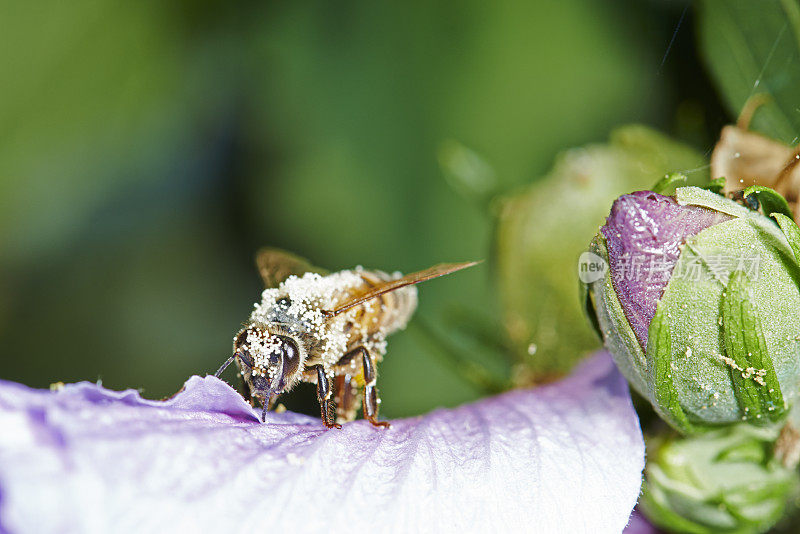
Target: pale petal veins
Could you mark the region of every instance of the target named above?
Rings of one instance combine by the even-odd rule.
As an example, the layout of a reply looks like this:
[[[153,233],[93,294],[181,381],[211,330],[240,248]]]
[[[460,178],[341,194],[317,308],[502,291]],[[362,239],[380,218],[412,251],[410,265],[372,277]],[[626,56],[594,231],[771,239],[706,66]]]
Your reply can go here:
[[[113,392],[91,383],[72,384],[55,393],[0,381],[0,527],[15,532],[146,532],[165,531],[330,532],[344,527],[353,532],[432,532],[453,531],[622,532],[639,494],[645,447],[626,384],[606,353],[598,353],[563,381],[533,389],[514,391],[453,409],[441,409],[420,417],[392,421],[390,429],[376,429],[361,420],[326,432],[317,419],[292,413],[270,414],[265,425],[237,392],[215,377],[190,377],[182,391],[167,402],[144,400],[134,391]]]

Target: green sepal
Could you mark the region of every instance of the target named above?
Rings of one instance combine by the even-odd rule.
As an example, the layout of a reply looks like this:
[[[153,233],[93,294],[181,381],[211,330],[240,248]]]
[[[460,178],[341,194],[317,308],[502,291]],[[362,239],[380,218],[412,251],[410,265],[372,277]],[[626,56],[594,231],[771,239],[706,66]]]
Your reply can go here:
[[[746,442],[737,443],[720,451],[714,458],[714,462],[760,462],[764,459],[765,453],[763,444],[756,441],[744,441]]]
[[[749,279],[743,271],[735,271],[730,275],[727,287],[723,294],[721,310],[723,340],[728,359],[728,364],[736,398],[745,419],[754,424],[767,424],[781,419],[787,413],[780,385],[775,372],[772,359],[767,347],[758,313],[752,301],[749,289]]]
[[[685,434],[697,433],[700,429],[690,422],[680,403],[678,393],[672,375],[672,343],[668,319],[662,307],[659,305],[648,329],[647,368],[654,407],[661,417],[677,430]]]
[[[675,197],[679,204],[684,205],[695,205],[704,207],[739,218],[754,216],[754,212],[743,206],[723,196],[716,194],[711,191],[704,188],[688,186],[676,188]]]
[[[598,338],[602,342],[604,338],[597,314],[594,300],[588,285],[582,282],[579,282],[579,294],[580,302],[586,317]]]
[[[587,289],[591,296],[591,300],[602,336],[605,348],[611,353],[620,372],[626,377],[633,389],[648,399],[653,399],[651,394],[652,388],[648,386],[647,373],[647,359],[644,349],[639,342],[625,315],[622,305],[612,283],[610,272],[607,270],[603,278],[587,284]],[[609,265],[609,257],[605,237],[599,232],[590,243],[589,251],[597,255]]]
[[[663,194],[668,191],[673,190],[680,184],[684,184],[688,182],[688,178],[684,173],[674,172],[666,175],[662,178],[653,186],[651,190],[656,193]]]
[[[714,530],[685,518],[671,509],[668,500],[663,496],[663,492],[658,492],[651,489],[646,482],[643,487],[643,495],[640,497],[639,506],[641,510],[645,510],[647,519],[652,523],[670,529],[671,531],[689,534],[712,534]]]
[[[701,188],[712,192],[716,194],[722,194],[723,191],[726,184],[726,180],[723,176],[712,180],[706,185],[701,187]]]
[[[764,186],[757,185],[753,185],[744,190],[743,196],[746,198],[751,194],[755,196],[762,208],[764,215],[770,216],[774,213],[779,213],[791,218],[793,217],[790,207],[784,197],[772,189]]]
[[[754,534],[767,531],[782,517],[798,486],[798,473],[771,458],[773,444],[779,433],[776,428],[734,424],[718,428],[697,436],[647,436],[648,455],[642,496],[639,501],[639,508],[653,524],[672,532],[707,534]]]
[[[796,262],[800,262],[800,230],[792,218],[786,216],[780,213],[772,213],[771,216],[775,219],[786,238],[793,252]]]

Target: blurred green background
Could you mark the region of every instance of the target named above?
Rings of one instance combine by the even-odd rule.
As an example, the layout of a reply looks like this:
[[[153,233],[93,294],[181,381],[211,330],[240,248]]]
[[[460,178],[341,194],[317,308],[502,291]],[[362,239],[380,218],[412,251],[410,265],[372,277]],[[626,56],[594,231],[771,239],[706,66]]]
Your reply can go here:
[[[213,372],[230,353],[231,339],[262,290],[251,258],[263,244],[289,249],[326,268],[367,267],[410,272],[442,261],[488,259],[482,266],[420,286],[419,324],[390,338],[389,352],[379,371],[383,415],[399,417],[476,398],[482,391],[460,377],[445,359],[455,351],[503,376],[509,365],[458,332],[471,322],[503,337],[493,258],[494,203],[482,203],[449,184],[436,156],[452,140],[476,152],[493,170],[486,197],[507,196],[547,173],[560,149],[606,140],[613,127],[635,121],[661,129],[705,152],[711,148],[722,124],[729,121],[696,55],[694,12],[683,2],[655,0],[574,0],[563,2],[415,2],[392,5],[364,1],[326,2],[118,1],[0,2],[0,377],[42,388],[55,381],[98,380],[110,388],[138,387],[151,399],[174,393],[189,375]]]

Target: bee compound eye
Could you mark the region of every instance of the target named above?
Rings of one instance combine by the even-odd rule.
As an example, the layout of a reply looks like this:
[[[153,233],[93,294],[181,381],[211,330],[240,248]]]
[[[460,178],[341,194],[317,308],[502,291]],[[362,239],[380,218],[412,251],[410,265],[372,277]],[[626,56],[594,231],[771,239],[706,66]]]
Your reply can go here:
[[[283,359],[283,374],[285,378],[287,378],[296,372],[299,366],[300,356],[300,351],[296,342],[292,339],[288,337],[281,337],[281,355]]]
[[[234,343],[237,348],[242,346],[246,341],[248,334],[248,329],[244,329],[239,332],[236,336],[235,341]]]

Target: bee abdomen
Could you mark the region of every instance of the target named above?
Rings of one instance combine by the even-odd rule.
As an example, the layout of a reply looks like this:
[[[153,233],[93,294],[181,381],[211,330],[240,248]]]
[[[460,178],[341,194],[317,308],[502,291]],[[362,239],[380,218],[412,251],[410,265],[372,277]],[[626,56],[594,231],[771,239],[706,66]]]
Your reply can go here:
[[[349,346],[358,344],[365,338],[383,337],[405,326],[416,308],[417,300],[417,294],[415,286],[406,286],[378,296],[360,305],[355,309],[347,327],[351,336]],[[367,287],[373,287],[386,281],[393,280],[392,276],[379,271],[361,271],[359,274]]]

